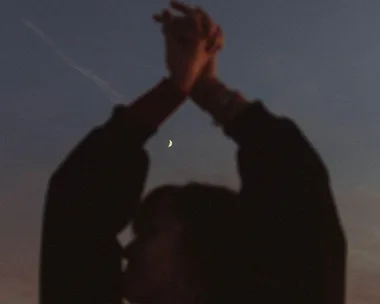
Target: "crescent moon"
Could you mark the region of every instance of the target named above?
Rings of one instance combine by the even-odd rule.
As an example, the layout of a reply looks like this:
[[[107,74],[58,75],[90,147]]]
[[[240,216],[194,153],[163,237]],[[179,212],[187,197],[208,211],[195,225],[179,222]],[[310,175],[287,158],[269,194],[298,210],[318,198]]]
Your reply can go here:
[[[173,143],[171,142],[173,141],[169,140],[168,147],[171,147]]]

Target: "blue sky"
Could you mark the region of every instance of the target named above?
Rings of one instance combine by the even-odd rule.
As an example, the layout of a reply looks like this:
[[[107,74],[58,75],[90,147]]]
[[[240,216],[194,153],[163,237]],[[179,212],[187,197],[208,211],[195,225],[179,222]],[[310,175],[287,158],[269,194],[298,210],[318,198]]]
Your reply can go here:
[[[110,114],[114,102],[88,78],[73,69],[29,27],[21,19],[30,21],[52,39],[63,54],[108,82],[128,103],[167,75],[163,61],[163,42],[159,29],[150,16],[165,6],[166,0],[40,0],[37,4],[24,0],[3,0],[0,9],[0,89],[1,109],[0,116],[0,232],[2,247],[0,254],[0,302],[10,304],[37,304],[37,270],[43,200],[49,175],[69,151],[91,128],[104,122]],[[380,264],[380,228],[377,218],[380,213],[380,163],[376,160],[380,154],[380,113],[378,80],[380,75],[380,38],[377,33],[380,26],[380,2],[373,0],[362,1],[356,0],[291,0],[221,1],[202,0],[188,2],[201,5],[221,24],[226,36],[226,45],[219,57],[219,76],[227,85],[242,92],[248,99],[261,98],[272,112],[292,118],[302,129],[321,154],[329,169],[336,199],[349,239],[348,303],[369,304],[380,302]],[[146,191],[161,183],[182,183],[189,180],[206,181],[238,189],[239,185],[235,161],[236,146],[217,128],[212,125],[212,120],[188,101],[159,131],[147,145],[152,162]],[[168,139],[173,141],[173,148],[167,149]]]

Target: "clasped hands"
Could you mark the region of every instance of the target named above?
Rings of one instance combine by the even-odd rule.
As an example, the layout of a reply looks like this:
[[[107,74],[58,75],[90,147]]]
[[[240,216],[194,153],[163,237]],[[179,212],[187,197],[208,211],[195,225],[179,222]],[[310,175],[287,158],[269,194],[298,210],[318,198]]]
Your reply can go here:
[[[170,9],[165,9],[159,14],[153,16],[154,20],[162,25],[162,30],[165,42],[165,55],[166,65],[170,75],[170,79],[176,83],[184,92],[190,94],[195,84],[199,81],[212,78],[216,78],[216,55],[223,46],[224,42],[223,34],[221,29],[201,7],[194,7],[175,1],[171,1],[170,8],[174,11],[182,13],[182,15],[174,15]]]

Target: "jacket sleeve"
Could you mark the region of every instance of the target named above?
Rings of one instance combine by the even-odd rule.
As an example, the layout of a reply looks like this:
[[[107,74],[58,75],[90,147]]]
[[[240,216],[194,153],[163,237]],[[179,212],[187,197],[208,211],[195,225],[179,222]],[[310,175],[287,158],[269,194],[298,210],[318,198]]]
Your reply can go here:
[[[76,304],[91,303],[108,304],[121,303],[120,285],[121,259],[121,249],[116,236],[130,221],[135,211],[144,187],[148,169],[148,157],[143,147],[144,142],[156,131],[139,124],[132,117],[126,118],[125,110],[120,114],[121,108],[116,108],[112,117],[103,125],[92,130],[73,150],[53,174],[49,181],[45,204],[43,224],[40,269],[40,304]]]
[[[261,293],[262,299],[271,303],[269,299],[278,302],[340,304],[344,304],[345,290],[346,242],[330,187],[330,182],[327,170],[319,156],[295,124],[289,119],[276,116],[266,110],[260,101],[255,101],[224,129],[225,134],[233,139],[238,145],[237,159],[241,182],[240,197],[247,217],[245,229],[248,233],[252,270],[254,278],[257,296]]]

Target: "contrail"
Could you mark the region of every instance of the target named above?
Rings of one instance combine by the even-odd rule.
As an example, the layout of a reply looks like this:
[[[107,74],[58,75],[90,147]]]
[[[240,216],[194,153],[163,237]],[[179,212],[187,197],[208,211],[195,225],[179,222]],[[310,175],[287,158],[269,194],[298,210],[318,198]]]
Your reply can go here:
[[[110,101],[114,103],[120,103],[124,101],[125,97],[117,92],[111,87],[110,83],[102,79],[89,69],[83,67],[77,64],[71,59],[61,52],[54,41],[46,35],[36,26],[31,22],[27,20],[21,19],[21,21],[45,42],[55,53],[59,55],[64,62],[70,67],[80,73],[85,77],[89,79],[104,92]]]

